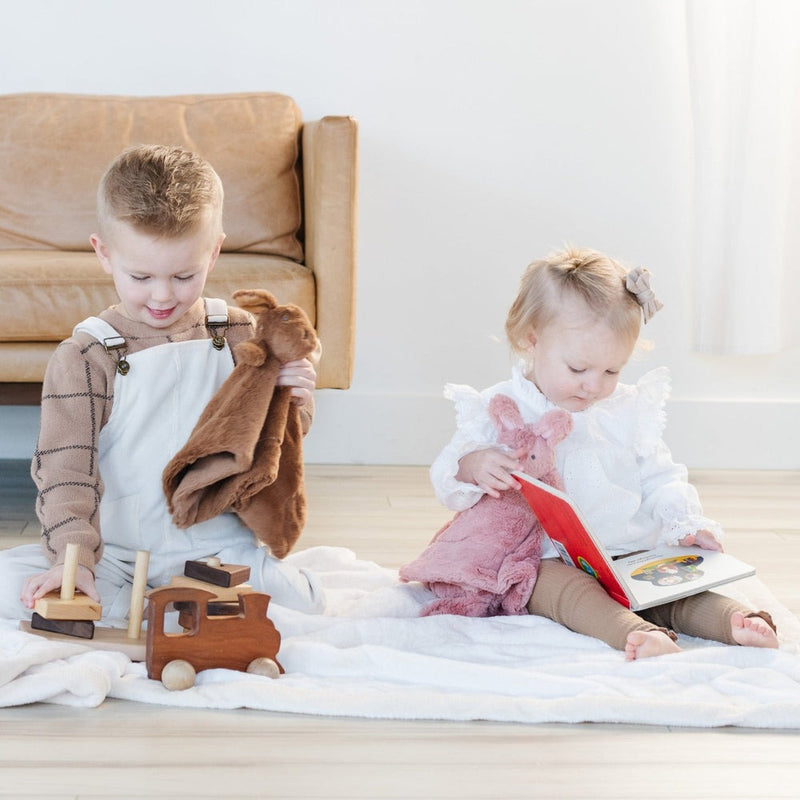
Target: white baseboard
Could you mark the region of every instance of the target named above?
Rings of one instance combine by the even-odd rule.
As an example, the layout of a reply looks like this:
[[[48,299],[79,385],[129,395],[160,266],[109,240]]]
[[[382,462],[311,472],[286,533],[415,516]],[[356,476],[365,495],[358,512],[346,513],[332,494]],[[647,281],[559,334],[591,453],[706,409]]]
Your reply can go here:
[[[439,396],[417,395],[362,395],[347,391],[323,390],[317,393],[317,412],[315,424],[305,441],[304,454],[308,463],[429,465],[452,434],[454,427],[453,405]],[[669,402],[666,438],[676,460],[693,469],[753,469],[800,470],[800,401],[760,400],[716,400],[674,399]],[[39,415],[38,407],[0,406],[0,458],[31,458],[36,441]]]
[[[800,470],[800,400],[682,400],[677,398],[668,402],[668,424],[665,437],[676,459],[693,469],[739,469]]]

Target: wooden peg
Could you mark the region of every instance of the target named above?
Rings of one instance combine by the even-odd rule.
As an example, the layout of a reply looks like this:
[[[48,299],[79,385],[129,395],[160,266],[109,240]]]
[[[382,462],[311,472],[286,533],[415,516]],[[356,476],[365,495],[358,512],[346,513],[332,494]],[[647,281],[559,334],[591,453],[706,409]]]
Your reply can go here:
[[[137,554],[135,563],[129,615],[128,638],[133,639],[139,639],[141,634],[144,604],[147,582],[149,563],[149,551],[141,550]]]
[[[66,601],[74,599],[75,593],[75,585],[78,567],[79,545],[76,543],[69,543],[66,548],[63,568],[62,579],[60,594],[60,599]]]

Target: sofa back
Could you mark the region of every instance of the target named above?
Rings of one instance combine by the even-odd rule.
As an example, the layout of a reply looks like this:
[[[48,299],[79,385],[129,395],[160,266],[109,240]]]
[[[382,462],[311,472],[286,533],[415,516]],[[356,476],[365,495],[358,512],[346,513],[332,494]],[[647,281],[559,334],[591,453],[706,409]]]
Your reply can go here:
[[[96,231],[96,192],[99,181],[110,162],[128,145],[153,143],[183,145],[205,157],[219,173],[225,192],[224,228],[227,236],[222,250],[274,255],[302,261],[304,252],[298,236],[302,221],[301,198],[298,171],[299,138],[302,122],[298,107],[290,97],[275,93],[147,97],[91,96],[42,93],[0,96],[0,164],[0,249],[90,251],[89,235]]]

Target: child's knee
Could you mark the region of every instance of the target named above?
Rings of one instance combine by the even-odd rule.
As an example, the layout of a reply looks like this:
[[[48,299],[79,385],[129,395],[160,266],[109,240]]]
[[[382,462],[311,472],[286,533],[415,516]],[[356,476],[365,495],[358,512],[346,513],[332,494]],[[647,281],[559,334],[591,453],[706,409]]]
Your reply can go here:
[[[563,615],[560,610],[567,609],[571,612],[585,603],[594,603],[608,597],[604,590],[597,580],[582,570],[565,564],[557,560],[545,560],[541,562],[533,592],[528,604],[529,613],[542,615],[557,619]]]
[[[325,592],[318,578],[312,571],[298,568],[273,556],[263,547],[255,547],[251,543],[225,548],[217,554],[224,563],[236,563],[251,566],[251,575],[248,582],[256,590],[270,594],[273,603],[309,613],[323,613],[325,608]]]

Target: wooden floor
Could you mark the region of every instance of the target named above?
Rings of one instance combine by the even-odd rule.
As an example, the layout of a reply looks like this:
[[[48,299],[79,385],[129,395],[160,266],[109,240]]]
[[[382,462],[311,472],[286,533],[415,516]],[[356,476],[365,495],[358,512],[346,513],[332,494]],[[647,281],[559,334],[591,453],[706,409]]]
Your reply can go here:
[[[800,798],[800,731],[702,729],[617,725],[539,725],[382,721],[275,714],[257,711],[184,710],[109,700],[97,709],[72,709],[45,704],[0,710],[0,797],[50,799],[118,798],[122,800],[277,798],[488,798],[703,799]],[[434,501],[423,467],[308,467],[309,525],[300,546],[324,544],[349,547],[363,558],[394,567],[415,556],[449,514]],[[708,513],[728,528],[727,549],[756,565],[760,579],[796,614],[800,614],[800,583],[796,578],[800,554],[800,472],[746,473],[707,472],[692,474]],[[0,461],[0,548],[37,539],[38,525],[33,514],[33,492],[23,464]]]

